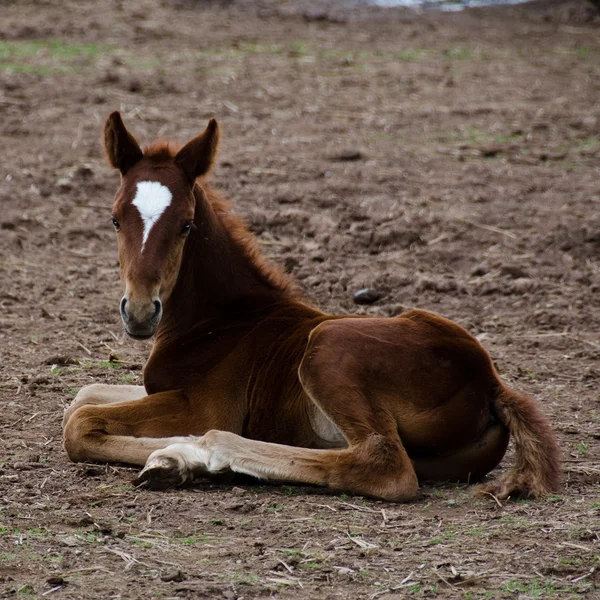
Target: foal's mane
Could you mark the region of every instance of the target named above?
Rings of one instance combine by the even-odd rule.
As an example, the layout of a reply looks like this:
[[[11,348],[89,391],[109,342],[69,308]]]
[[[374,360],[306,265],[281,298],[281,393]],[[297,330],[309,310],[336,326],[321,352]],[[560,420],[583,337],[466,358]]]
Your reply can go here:
[[[147,146],[143,149],[143,154],[144,158],[148,158],[157,163],[169,161],[173,159],[181,147],[179,144],[165,140],[156,140],[151,145]]]
[[[270,287],[281,291],[290,297],[298,297],[301,293],[298,285],[294,279],[283,271],[281,267],[265,257],[254,235],[250,232],[246,221],[233,211],[231,202],[221,193],[209,186],[204,176],[196,181],[194,188],[194,195],[198,203],[199,198],[205,197],[218,219],[220,220],[235,246],[239,248],[254,267],[261,280]],[[177,144],[163,140],[159,140],[144,148],[143,155],[155,164],[171,162],[180,148]]]

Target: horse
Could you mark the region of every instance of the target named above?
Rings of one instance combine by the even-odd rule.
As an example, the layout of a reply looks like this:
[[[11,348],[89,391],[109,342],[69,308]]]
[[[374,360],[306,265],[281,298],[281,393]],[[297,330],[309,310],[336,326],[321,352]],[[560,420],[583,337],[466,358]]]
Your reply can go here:
[[[334,490],[394,502],[407,502],[416,496],[420,481],[478,482],[501,462],[512,435],[515,447],[514,464],[497,479],[479,485],[478,492],[504,499],[510,496],[541,496],[556,489],[560,478],[559,453],[555,436],[536,400],[503,384],[489,355],[474,336],[452,321],[424,310],[410,310],[392,318],[327,314],[305,302],[294,279],[264,257],[256,240],[225,198],[205,181],[217,153],[219,126],[212,118],[204,132],[179,148],[168,142],[156,142],[143,150],[115,111],[105,122],[104,141],[109,164],[120,171],[121,180],[112,211],[124,293],[119,308],[126,333],[135,340],[156,338],[143,374],[143,386],[93,384],[81,389],[64,416],[64,447],[71,461],[117,462],[143,467],[135,482],[154,490],[178,486],[195,479],[241,474],[264,480],[321,486]]]

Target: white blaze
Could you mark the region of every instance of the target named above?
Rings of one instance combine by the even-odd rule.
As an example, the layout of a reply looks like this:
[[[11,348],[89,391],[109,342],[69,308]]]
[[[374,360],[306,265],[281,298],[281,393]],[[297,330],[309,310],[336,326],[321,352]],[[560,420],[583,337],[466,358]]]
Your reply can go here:
[[[156,181],[145,181],[137,183],[137,191],[132,203],[138,210],[142,218],[144,227],[142,245],[141,251],[143,252],[146,241],[152,228],[170,204],[172,199],[172,193],[167,187]]]

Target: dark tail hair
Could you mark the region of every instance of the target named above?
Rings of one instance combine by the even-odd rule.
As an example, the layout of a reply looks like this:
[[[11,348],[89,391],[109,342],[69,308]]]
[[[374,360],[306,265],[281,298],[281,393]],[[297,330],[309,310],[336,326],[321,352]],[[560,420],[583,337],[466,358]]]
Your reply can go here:
[[[560,454],[555,435],[548,421],[541,411],[538,403],[532,398],[524,394],[502,386],[493,402],[493,409],[498,418],[509,430],[515,444],[515,463],[508,471],[492,482],[479,486],[478,494],[490,493],[499,498],[506,498],[511,495],[528,497],[543,495],[556,490],[560,482]]]

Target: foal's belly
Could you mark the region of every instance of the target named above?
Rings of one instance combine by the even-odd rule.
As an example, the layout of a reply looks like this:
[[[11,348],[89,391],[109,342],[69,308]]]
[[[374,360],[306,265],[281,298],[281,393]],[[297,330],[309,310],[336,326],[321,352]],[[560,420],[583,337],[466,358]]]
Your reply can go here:
[[[335,424],[323,412],[319,407],[313,405],[309,414],[311,427],[316,437],[318,446],[325,448],[343,448],[348,446],[345,438]]]
[[[469,444],[480,438],[489,423],[490,417],[490,398],[473,384],[469,384],[436,409],[421,409],[403,401],[397,397],[380,398],[390,408],[390,412],[396,416],[398,434],[409,455],[424,456],[452,451]],[[335,423],[314,404],[309,411],[310,426],[315,437],[315,446],[323,448],[347,448],[348,443]]]

